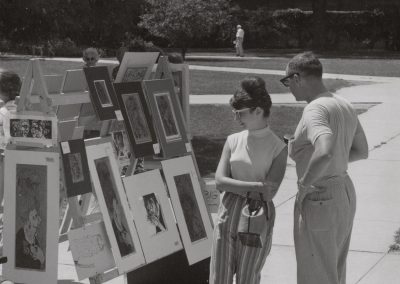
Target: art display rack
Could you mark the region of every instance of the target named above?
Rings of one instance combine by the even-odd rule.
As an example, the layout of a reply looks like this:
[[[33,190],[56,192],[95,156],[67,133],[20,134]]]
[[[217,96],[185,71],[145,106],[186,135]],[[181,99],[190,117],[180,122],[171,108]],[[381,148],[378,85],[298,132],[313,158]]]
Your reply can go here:
[[[88,91],[84,90],[80,92],[67,93],[60,96],[60,94],[49,94],[43,76],[38,59],[32,59],[29,63],[27,69],[21,88],[17,111],[19,113],[25,112],[32,107],[32,104],[36,104],[41,112],[45,114],[53,113],[55,107],[62,105],[79,104],[90,103],[91,101]],[[81,205],[78,196],[68,198],[68,203],[59,232],[59,242],[67,241],[67,233],[69,229],[82,227],[87,224],[102,220],[102,216],[101,212],[88,215],[87,214],[91,193],[81,196]],[[157,273],[154,269],[158,270],[159,265],[165,262],[167,258],[175,262],[184,263],[182,249],[181,251],[158,261],[158,263],[151,263],[139,268],[137,272],[133,271],[126,273],[133,275],[138,275],[138,279],[144,275],[151,277],[152,273]],[[99,143],[99,141],[104,142],[111,142],[110,131],[112,127],[113,120],[108,120],[101,123],[100,133],[98,138],[85,140],[85,146]],[[154,79],[164,78],[169,78],[173,79],[169,64],[166,56],[161,56],[158,63],[155,74]],[[100,284],[120,276],[116,267],[110,270],[89,278],[90,284]],[[188,130],[188,141],[186,148],[192,157],[201,187],[204,200],[206,200],[204,193],[205,184],[199,173],[198,167],[191,143]],[[83,139],[83,134],[76,121],[73,132],[69,134],[65,140],[79,139]],[[131,151],[130,164],[125,176],[133,175],[138,160]],[[38,147],[43,148],[43,145],[16,145],[16,147]],[[63,169],[62,163],[59,163],[62,171],[61,177],[62,185],[65,188]],[[37,94],[32,93],[33,86],[32,81],[36,85]],[[209,217],[212,223],[212,218],[209,209],[208,212]],[[125,275],[125,282],[128,281],[129,276]],[[185,118],[188,119],[188,109]],[[160,162],[162,158],[154,160]],[[188,96],[185,101],[188,105]],[[65,122],[59,121],[59,125]],[[147,283],[145,279],[143,283]]]

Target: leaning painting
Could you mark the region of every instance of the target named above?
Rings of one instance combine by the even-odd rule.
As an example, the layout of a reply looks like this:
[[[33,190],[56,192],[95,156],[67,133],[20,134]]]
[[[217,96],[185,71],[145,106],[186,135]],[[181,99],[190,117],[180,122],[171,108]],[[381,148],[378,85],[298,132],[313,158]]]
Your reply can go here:
[[[21,283],[56,283],[57,277],[58,234],[59,176],[59,154],[52,152],[5,150],[5,162],[7,166],[5,170],[5,200],[9,201],[5,203],[4,210],[6,216],[16,216],[4,219],[4,254],[8,256],[8,261],[3,267],[3,274],[6,279]]]
[[[168,187],[170,193],[171,199],[175,214],[177,220],[186,254],[190,265],[202,260],[210,256],[212,236],[212,225],[202,193],[197,173],[191,156],[185,156],[183,157],[167,160],[161,162],[164,174]]]
[[[130,216],[129,208],[121,179],[117,162],[115,158],[111,142],[107,142],[94,145],[86,146],[89,168],[93,184],[110,242],[115,262],[118,269],[119,273],[124,273],[133,269],[141,265],[145,262],[134,222]]]

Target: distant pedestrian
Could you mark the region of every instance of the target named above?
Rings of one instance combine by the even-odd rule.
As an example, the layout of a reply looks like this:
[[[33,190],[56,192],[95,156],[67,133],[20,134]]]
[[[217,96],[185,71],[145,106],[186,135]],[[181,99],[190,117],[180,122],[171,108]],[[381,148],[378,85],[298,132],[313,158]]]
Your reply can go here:
[[[309,104],[305,108],[301,119],[294,134],[294,138],[289,141],[289,155],[296,163],[296,168],[298,179],[297,185],[298,189],[294,211],[294,236],[297,265],[297,284],[346,284],[346,263],[356,206],[356,196],[354,186],[347,172],[349,162],[368,158],[368,145],[363,129],[351,104],[346,100],[338,96],[332,95],[325,87],[322,80],[322,65],[318,58],[311,52],[305,52],[297,55],[290,60],[286,68],[286,76],[281,81],[283,85],[289,88],[297,101],[305,101]]]
[[[241,26],[242,25],[237,25],[236,40],[235,39],[236,56],[238,56],[243,57],[244,55],[243,45],[244,37],[244,31]]]
[[[91,47],[86,49],[83,52],[83,60],[85,64],[85,67],[89,67],[96,66],[100,56],[96,48]]]

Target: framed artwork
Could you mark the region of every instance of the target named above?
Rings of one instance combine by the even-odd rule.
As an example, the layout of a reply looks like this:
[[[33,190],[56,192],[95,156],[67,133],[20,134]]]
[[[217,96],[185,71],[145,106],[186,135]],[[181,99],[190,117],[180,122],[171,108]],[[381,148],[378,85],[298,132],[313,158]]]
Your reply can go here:
[[[7,279],[17,283],[28,283],[32,284],[57,283],[58,241],[59,211],[59,154],[54,152],[10,150],[6,148],[5,153],[5,187],[5,195],[4,214],[11,218],[4,218],[4,253],[8,258],[7,263],[3,264],[3,276]]]
[[[174,157],[186,153],[186,143],[189,141],[185,129],[185,123],[183,119],[182,111],[174,91],[173,83],[171,79],[165,79],[163,80],[158,80],[144,81],[144,84],[149,104],[152,111],[154,121],[157,131],[162,150],[163,157]]]
[[[190,122],[190,113],[189,96],[190,92],[189,79],[189,68],[187,64],[169,64],[170,69],[172,74],[174,85],[174,89],[182,108],[183,115],[186,123],[186,130],[189,136],[190,134],[189,124]]]
[[[57,131],[57,117],[54,115],[44,115],[40,113],[34,112],[27,112],[20,114],[21,113],[11,112],[8,119],[5,123],[9,123],[9,133],[5,132],[5,136],[10,138],[10,142],[16,144],[30,144],[34,143],[41,144],[48,146],[52,146],[56,144],[58,136]]]
[[[159,56],[159,52],[125,52],[124,56],[117,74],[115,80],[116,83],[127,82],[140,81],[149,79],[152,71],[153,66],[157,60]]]
[[[153,170],[123,178],[124,185],[126,190],[128,199],[135,222],[136,223],[146,262],[149,263],[182,249],[182,246],[172,210],[164,183],[159,170]]]
[[[131,159],[130,161],[131,154],[130,145],[128,139],[128,137],[125,130],[118,130],[120,131],[115,131],[111,132],[112,141],[113,141],[117,159],[119,165],[120,173],[125,172],[124,168],[127,168],[130,164]]]
[[[153,145],[158,143],[150,114],[143,90],[141,82],[130,82],[128,83],[118,83],[114,84],[124,120],[126,129],[135,157],[141,157],[153,155],[154,153]]]
[[[190,265],[202,260],[210,256],[211,251],[213,228],[208,213],[195,167],[191,156],[185,156],[183,157],[167,160],[161,162],[166,181],[170,194],[171,200],[187,257]]]
[[[83,139],[77,139],[59,143],[62,155],[63,166],[64,170],[64,175],[67,192],[67,197],[71,197],[88,193],[92,192],[92,189],[85,146]]]
[[[127,200],[116,159],[115,158],[111,142],[107,142],[93,145],[86,145],[86,149],[91,177],[105,225],[106,231],[110,241],[112,251],[116,265],[120,274],[125,273],[144,264],[145,261],[133,219],[131,217]]]
[[[118,103],[112,83],[110,77],[107,66],[96,66],[92,67],[87,67],[83,68],[87,81],[92,104],[95,111],[99,120],[107,120],[116,118],[115,114],[115,110],[119,109]]]
[[[76,271],[78,276],[78,280],[80,280],[91,277],[111,269],[115,266],[110,244],[106,234],[103,221],[98,223],[95,223],[76,229],[68,231],[68,238],[72,255],[74,262]]]

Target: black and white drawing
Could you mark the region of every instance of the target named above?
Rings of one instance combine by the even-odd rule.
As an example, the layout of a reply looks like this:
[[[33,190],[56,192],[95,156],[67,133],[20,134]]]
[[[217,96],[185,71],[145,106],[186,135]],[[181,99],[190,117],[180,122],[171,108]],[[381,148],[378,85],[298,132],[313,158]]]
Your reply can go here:
[[[100,102],[102,108],[103,107],[109,107],[113,105],[107,88],[105,80],[94,80],[93,82],[96,90],[97,96]]]
[[[154,94],[155,96],[156,104],[161,120],[162,124],[161,126],[165,135],[167,142],[181,138],[181,133],[180,135],[178,126],[170,96],[170,93],[165,92],[163,93],[158,93]]]

